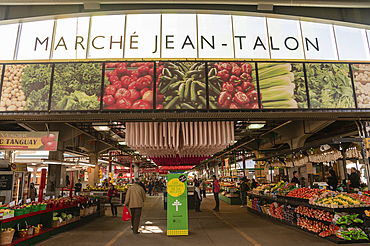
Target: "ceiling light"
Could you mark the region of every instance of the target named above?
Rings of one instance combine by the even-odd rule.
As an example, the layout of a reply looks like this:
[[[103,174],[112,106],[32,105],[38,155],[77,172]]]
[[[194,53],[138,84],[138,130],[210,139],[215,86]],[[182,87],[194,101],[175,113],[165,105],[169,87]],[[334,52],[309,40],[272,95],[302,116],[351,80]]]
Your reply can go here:
[[[108,131],[111,129],[107,126],[93,126],[93,128],[97,131]]]
[[[119,141],[119,145],[126,145],[126,142],[124,141],[120,142]]]
[[[264,124],[251,124],[246,128],[251,129],[260,129],[264,127],[266,125]]]

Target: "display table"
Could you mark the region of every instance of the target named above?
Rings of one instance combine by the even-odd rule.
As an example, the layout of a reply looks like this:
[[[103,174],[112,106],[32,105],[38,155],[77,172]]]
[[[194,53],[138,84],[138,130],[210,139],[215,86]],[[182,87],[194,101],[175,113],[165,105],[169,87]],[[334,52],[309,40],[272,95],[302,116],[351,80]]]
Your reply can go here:
[[[26,246],[35,244],[39,242],[47,239],[52,236],[57,234],[74,228],[82,225],[98,217],[102,214],[104,214],[105,209],[100,207],[100,200],[95,201],[95,202],[87,204],[78,204],[75,206],[70,206],[60,207],[53,209],[48,209],[30,213],[2,220],[0,220],[0,228],[8,228],[10,227],[16,229],[12,243],[8,245],[24,245]],[[56,227],[53,227],[53,213],[56,212],[61,213],[66,212],[70,213],[74,212],[79,213],[82,206],[86,206],[89,205],[97,205],[97,211],[86,216],[82,217],[78,216],[73,220]],[[17,232],[18,224],[20,229],[24,229],[27,225],[31,225],[36,226],[41,223],[43,226],[42,230],[38,234],[34,234],[21,238],[17,237],[18,233]]]
[[[219,199],[231,205],[238,205],[242,204],[241,201],[240,197],[227,197],[223,195],[219,194]]]
[[[290,197],[276,197],[252,194],[253,193],[247,193],[247,207],[248,211],[263,218],[272,220],[297,228],[314,235],[319,236],[319,233],[314,232],[307,229],[303,227],[298,225],[298,221],[302,219],[312,221],[315,223],[321,223],[328,226],[334,226],[332,222],[327,221],[315,218],[297,213],[298,210],[294,209],[299,206],[321,211],[332,214],[343,212],[351,214],[359,214],[359,218],[363,219],[363,223],[357,223],[354,225],[365,230],[370,223],[370,218],[364,217],[364,211],[370,209],[370,207],[359,207],[337,208],[332,208],[313,205],[308,203],[308,199],[301,199]],[[274,208],[276,203],[281,206],[289,207],[293,209],[294,213],[294,218],[291,220],[286,219],[285,217],[277,218],[271,211],[270,207]],[[335,235],[331,235],[326,237],[320,237],[322,238],[338,244],[361,243],[369,243],[370,240],[365,240],[361,239],[357,240],[344,240],[339,238]]]
[[[106,198],[104,203],[104,201],[101,202],[102,206],[104,204],[109,204],[108,197],[108,191],[94,191],[86,190],[81,192],[83,193],[81,194],[88,195],[93,195],[105,198]],[[118,194],[122,203],[123,204],[125,200],[126,192],[127,191],[118,191]]]

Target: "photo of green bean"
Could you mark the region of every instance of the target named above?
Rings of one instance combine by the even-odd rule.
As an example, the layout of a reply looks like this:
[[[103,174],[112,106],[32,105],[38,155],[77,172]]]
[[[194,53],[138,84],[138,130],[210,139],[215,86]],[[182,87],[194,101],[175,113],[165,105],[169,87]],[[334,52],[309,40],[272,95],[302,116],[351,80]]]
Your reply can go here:
[[[198,109],[206,109],[207,106],[206,95],[205,63],[199,62],[158,62],[156,72],[157,79],[156,83],[157,89],[157,109],[187,109],[191,110]]]

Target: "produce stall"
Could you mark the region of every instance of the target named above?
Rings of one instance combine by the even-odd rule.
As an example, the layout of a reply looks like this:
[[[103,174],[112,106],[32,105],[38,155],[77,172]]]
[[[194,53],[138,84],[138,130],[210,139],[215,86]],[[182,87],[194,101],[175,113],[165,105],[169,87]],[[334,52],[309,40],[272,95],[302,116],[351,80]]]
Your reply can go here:
[[[350,193],[331,191],[322,189],[297,188],[293,184],[280,182],[275,185],[266,185],[247,193],[247,203],[248,211],[262,217],[276,220],[288,225],[298,228],[336,243],[369,243],[370,232],[368,226],[370,219],[367,215],[370,215],[370,196],[366,193]]]
[[[91,195],[101,197],[101,204],[108,204],[109,202],[108,192],[108,188],[97,187],[93,187],[89,185],[85,188],[84,188],[82,193],[85,195]],[[117,186],[116,184],[115,188],[117,189],[121,202],[124,203],[127,190],[129,185],[125,186]]]
[[[72,198],[67,198],[51,199],[39,203],[35,202],[26,205],[11,207],[11,208],[3,206],[0,210],[0,214],[1,218],[0,223],[1,230],[0,239],[2,245],[31,245],[46,239],[53,235],[66,231],[81,225],[95,218],[104,214],[104,210],[100,208],[100,198],[95,196],[76,196]]]
[[[220,192],[219,196],[220,200],[221,200],[231,205],[236,205],[241,204],[240,194],[235,181],[231,181],[233,182],[221,182],[220,185]]]

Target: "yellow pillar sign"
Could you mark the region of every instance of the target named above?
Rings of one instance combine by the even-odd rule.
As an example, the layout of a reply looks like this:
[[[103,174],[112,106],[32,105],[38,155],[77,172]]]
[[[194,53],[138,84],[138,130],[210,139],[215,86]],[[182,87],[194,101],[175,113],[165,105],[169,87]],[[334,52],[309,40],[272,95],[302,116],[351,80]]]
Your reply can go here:
[[[370,138],[365,138],[365,142],[367,150],[368,149],[370,149]]]

